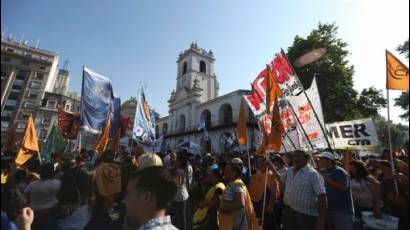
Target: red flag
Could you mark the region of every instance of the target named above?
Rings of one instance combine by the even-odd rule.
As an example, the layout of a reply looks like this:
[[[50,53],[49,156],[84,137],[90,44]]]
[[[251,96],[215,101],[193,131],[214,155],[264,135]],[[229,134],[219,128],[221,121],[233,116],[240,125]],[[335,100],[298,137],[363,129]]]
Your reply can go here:
[[[130,120],[129,118],[124,116],[120,115],[120,119],[121,133],[121,137],[123,137],[127,135],[127,132]]]
[[[80,125],[80,113],[70,113],[65,111],[60,107],[62,106],[58,106],[58,124],[60,132],[65,139],[76,140]]]

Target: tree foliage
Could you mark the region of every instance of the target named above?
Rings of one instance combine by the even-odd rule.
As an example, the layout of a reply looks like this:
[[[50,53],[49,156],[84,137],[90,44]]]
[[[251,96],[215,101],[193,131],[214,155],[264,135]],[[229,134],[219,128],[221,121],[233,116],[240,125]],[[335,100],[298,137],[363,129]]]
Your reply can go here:
[[[359,97],[357,102],[357,106],[359,110],[361,115],[364,117],[374,117],[378,115],[378,111],[381,107],[385,108],[387,104],[387,100],[384,98],[381,90],[378,90],[374,87],[368,87],[370,88],[363,89]]]
[[[394,149],[402,148],[408,141],[409,131],[409,127],[401,124],[396,124],[392,123],[391,125],[392,147]],[[378,115],[373,118],[376,128],[381,146],[384,147],[389,147],[388,130],[388,125],[387,120],[383,117],[379,115]]]
[[[309,86],[314,76],[317,75],[317,81],[323,108],[324,117],[326,123],[349,120],[376,115],[379,108],[385,106],[386,102],[381,93],[373,87],[363,90],[360,96],[353,86],[354,66],[349,64],[348,60],[349,52],[347,48],[348,44],[337,37],[338,27],[334,24],[325,24],[319,23],[318,28],[313,30],[306,38],[296,36],[292,45],[288,50],[287,54],[291,63],[304,54],[312,50],[319,48],[326,48],[327,52],[322,58],[311,64],[295,69],[302,83],[305,88]]]

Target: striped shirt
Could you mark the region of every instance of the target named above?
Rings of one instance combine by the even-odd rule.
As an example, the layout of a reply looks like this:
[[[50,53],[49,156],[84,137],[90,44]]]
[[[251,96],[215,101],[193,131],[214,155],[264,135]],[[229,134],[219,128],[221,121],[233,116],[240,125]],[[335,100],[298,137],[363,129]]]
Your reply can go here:
[[[285,187],[284,194],[284,203],[289,207],[298,212],[311,216],[318,216],[317,199],[318,196],[326,193],[323,177],[313,168],[309,166],[305,166],[299,170],[295,175],[293,167],[289,168],[285,174],[281,178],[282,184],[283,182]]]

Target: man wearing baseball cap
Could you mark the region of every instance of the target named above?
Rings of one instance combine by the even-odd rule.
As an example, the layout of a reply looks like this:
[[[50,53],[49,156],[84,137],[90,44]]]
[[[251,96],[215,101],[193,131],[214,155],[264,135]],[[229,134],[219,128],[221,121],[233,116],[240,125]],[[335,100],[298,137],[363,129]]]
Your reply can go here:
[[[328,200],[328,209],[326,221],[329,230],[353,230],[354,218],[354,211],[352,195],[351,188],[351,180],[349,174],[342,168],[335,165],[336,159],[334,154],[328,151],[324,151],[318,155],[320,168],[320,172],[324,179],[325,183],[326,192]]]

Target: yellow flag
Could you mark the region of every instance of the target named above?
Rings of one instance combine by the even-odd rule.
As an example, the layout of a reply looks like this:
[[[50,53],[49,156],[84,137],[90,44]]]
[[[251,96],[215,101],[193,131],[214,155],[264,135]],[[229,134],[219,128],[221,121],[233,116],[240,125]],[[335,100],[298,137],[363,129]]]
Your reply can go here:
[[[274,77],[272,75],[271,65],[267,65],[267,67],[266,72],[267,70],[266,77],[266,81],[265,79],[266,85],[266,113],[269,114],[271,113],[271,106],[276,100],[277,102],[278,97],[282,95],[281,91],[275,81]]]
[[[100,155],[104,152],[107,145],[109,139],[110,123],[110,117],[109,112],[106,120],[105,125],[103,132],[100,137],[100,138],[96,144],[96,146],[95,148],[98,155]]]
[[[110,148],[116,155],[118,152],[118,151],[121,135],[121,127],[117,128],[114,138],[111,144]]]
[[[276,98],[274,109],[272,116],[272,125],[271,132],[269,138],[270,146],[273,151],[278,152],[280,151],[282,142],[282,135],[284,131],[284,130],[280,115],[280,111],[279,107],[278,98]]]
[[[409,69],[397,58],[391,53],[390,52],[386,50],[386,76],[387,74],[386,87],[388,89],[397,90],[408,91],[409,89]]]
[[[246,119],[245,110],[242,99],[241,102],[237,127],[237,131],[238,143],[241,145],[246,145],[247,143],[247,134]]]
[[[36,132],[32,116],[32,114],[31,113],[28,119],[23,138],[16,156],[15,162],[19,165],[22,165],[27,162],[30,158],[39,153],[39,149],[38,142],[36,135]]]
[[[14,123],[14,124],[10,130],[7,136],[7,137],[6,141],[4,145],[4,149],[5,151],[9,151],[12,150],[15,144],[16,140],[16,131],[17,123]]]

